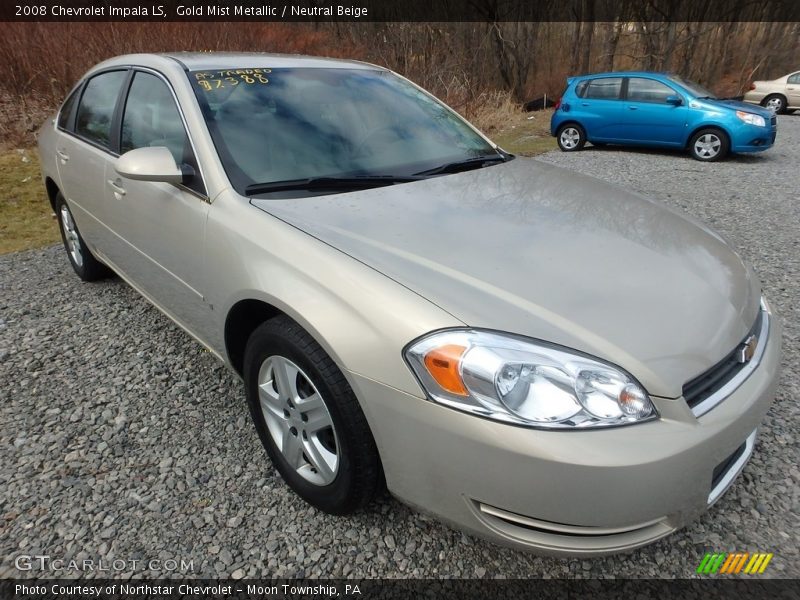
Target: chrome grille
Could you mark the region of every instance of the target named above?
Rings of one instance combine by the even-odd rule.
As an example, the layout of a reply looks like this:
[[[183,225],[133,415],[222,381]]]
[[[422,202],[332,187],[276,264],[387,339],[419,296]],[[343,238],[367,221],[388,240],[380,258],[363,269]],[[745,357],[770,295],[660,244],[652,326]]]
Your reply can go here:
[[[740,343],[718,363],[683,386],[683,397],[696,416],[704,414],[713,408],[739,386],[760,361],[761,356],[766,345],[769,326],[769,315],[763,303],[755,322],[750,330]],[[744,342],[754,335],[758,342],[754,356],[748,361],[741,361]]]

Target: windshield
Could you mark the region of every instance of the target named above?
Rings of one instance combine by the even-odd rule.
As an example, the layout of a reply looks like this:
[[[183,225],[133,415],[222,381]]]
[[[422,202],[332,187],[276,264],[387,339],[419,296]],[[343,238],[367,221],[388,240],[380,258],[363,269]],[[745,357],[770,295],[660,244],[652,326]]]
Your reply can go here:
[[[190,71],[189,76],[223,165],[235,189],[242,194],[269,188],[261,184],[323,178],[408,178],[414,175],[428,175],[447,164],[481,158],[497,159],[501,155],[462,119],[430,96],[391,72],[368,69],[332,69],[310,68],[269,69],[264,68],[223,71]]]
[[[701,98],[718,99],[714,93],[700,85],[691,81],[685,79],[677,75],[671,75],[670,79],[683,87],[691,94],[696,97]]]

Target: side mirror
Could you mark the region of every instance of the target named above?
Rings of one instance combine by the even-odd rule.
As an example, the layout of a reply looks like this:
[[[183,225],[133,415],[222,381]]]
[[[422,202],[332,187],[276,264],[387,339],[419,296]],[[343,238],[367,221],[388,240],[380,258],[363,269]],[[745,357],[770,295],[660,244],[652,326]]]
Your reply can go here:
[[[126,152],[117,159],[114,166],[118,174],[128,179],[176,184],[182,183],[184,179],[184,173],[177,165],[170,150],[164,146],[152,147],[143,147]]]
[[[675,95],[671,95],[666,97],[665,101],[669,104],[675,106],[679,106],[683,104],[683,99],[679,96]]]

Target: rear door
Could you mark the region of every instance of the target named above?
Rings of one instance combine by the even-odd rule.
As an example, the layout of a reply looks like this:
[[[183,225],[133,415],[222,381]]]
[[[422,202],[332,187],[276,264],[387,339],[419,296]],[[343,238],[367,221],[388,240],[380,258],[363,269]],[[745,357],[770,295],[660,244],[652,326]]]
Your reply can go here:
[[[112,211],[111,224],[125,243],[124,251],[111,258],[118,268],[165,311],[202,338],[207,327],[209,306],[204,302],[203,265],[205,227],[209,204],[199,165],[175,97],[168,81],[156,72],[136,69],[133,74],[121,111],[119,154],[143,147],[165,146],[172,154],[176,164],[195,174],[179,185],[127,179],[121,176],[111,166],[106,179],[106,200]]]
[[[585,129],[589,140],[606,141],[616,141],[620,139],[620,130],[622,123],[622,104],[620,99],[623,77],[602,77],[580,82],[576,85],[576,91],[578,108],[576,115]]]
[[[128,69],[107,71],[94,75],[70,97],[62,108],[57,125],[56,159],[62,190],[83,237],[91,249],[103,255],[115,242],[113,234],[107,228],[109,216],[105,202],[105,172],[115,158],[114,123],[117,115],[120,93],[128,76]]]
[[[682,146],[685,133],[688,107],[682,94],[663,82],[645,77],[628,77],[623,110],[623,123],[622,134],[627,142],[650,143],[667,146]],[[682,98],[682,104],[677,106],[666,101],[669,96]]]

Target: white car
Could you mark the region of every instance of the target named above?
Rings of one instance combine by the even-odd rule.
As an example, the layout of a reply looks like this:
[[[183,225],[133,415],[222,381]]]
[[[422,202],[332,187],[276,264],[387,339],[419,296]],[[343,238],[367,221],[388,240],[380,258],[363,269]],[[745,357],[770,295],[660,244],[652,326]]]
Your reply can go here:
[[[800,70],[770,81],[756,81],[751,84],[750,89],[744,96],[744,101],[753,104],[759,104],[778,114],[791,110],[800,110]]]

